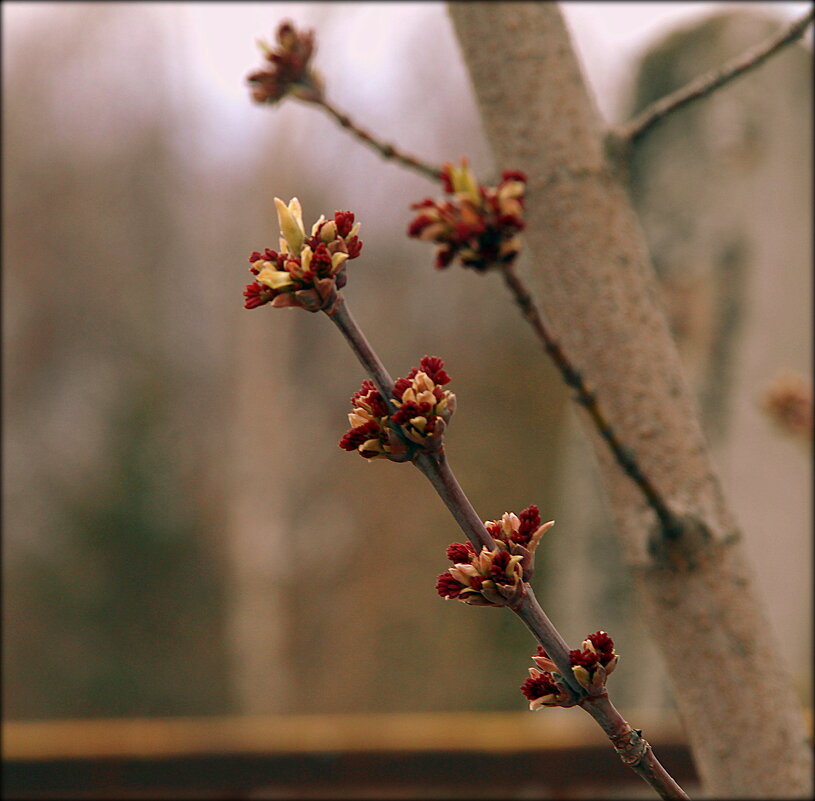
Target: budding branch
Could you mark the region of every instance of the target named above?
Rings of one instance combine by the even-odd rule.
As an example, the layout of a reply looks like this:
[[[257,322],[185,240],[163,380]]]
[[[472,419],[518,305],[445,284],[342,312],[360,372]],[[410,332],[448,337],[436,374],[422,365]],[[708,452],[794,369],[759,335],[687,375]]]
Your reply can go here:
[[[572,693],[576,704],[582,706],[604,730],[624,764],[631,768],[664,799],[688,799],[688,797],[656,758],[649,743],[628,724],[609,699],[606,691],[594,696],[587,694],[574,678],[570,666],[568,645],[540,606],[530,584],[525,583],[523,596],[518,606],[509,608],[521,618],[557,667],[563,682]],[[458,482],[442,451],[435,453],[421,453],[412,462],[429,480],[468,539],[478,551],[483,547],[492,550],[496,545]],[[383,399],[391,406],[393,381],[353,317],[341,294],[333,307],[325,312],[345,337],[363,368],[373,381]]]

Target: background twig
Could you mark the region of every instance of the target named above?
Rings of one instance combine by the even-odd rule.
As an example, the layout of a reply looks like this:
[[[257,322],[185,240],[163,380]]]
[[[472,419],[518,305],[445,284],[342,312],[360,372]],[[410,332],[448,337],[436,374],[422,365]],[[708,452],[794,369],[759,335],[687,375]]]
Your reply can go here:
[[[502,265],[502,275],[515,300],[543,346],[560,372],[565,383],[576,391],[578,402],[584,406],[595,427],[608,445],[619,465],[636,484],[659,519],[664,533],[669,537],[678,533],[680,524],[650,480],[642,471],[633,452],[620,442],[593,393],[588,389],[581,374],[568,360],[559,343],[547,329],[530,293],[516,273],[512,264]]]
[[[342,127],[350,131],[361,141],[378,152],[386,159],[397,161],[407,168],[414,170],[433,180],[438,180],[441,176],[441,168],[429,164],[398,150],[396,146],[381,142],[368,132],[356,125],[347,114],[341,112],[323,98],[308,101],[322,108]]]
[[[755,68],[789,44],[801,38],[813,20],[815,8],[799,20],[781,32],[762,43],[753,47],[719,67],[704,74],[683,87],[652,103],[629,121],[618,128],[615,135],[623,142],[631,144],[640,138],[653,126],[670,114],[695,100],[706,96],[741,75]]]

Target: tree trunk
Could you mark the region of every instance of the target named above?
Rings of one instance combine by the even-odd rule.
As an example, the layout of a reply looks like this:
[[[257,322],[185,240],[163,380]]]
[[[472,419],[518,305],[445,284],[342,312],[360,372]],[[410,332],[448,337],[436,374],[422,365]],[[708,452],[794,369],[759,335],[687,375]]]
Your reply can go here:
[[[801,712],[743,554],[741,539],[714,475],[692,397],[683,381],[678,355],[661,307],[644,239],[624,183],[606,152],[602,122],[591,101],[559,9],[555,3],[449,3],[448,8],[469,69],[487,135],[500,167],[523,170],[529,175],[526,242],[536,266],[527,279],[565,350],[598,396],[621,440],[635,451],[641,465],[673,510],[693,521],[675,543],[666,544],[655,527],[655,519],[633,483],[612,460],[606,445],[586,421],[600,464],[623,552],[632,572],[645,617],[666,663],[705,791],[717,797],[805,797],[811,793],[811,760]]]

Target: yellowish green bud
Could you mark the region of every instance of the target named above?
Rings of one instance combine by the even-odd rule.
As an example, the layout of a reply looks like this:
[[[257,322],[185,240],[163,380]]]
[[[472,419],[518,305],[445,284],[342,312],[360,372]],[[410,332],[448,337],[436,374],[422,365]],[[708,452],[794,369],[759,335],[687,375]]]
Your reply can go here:
[[[261,283],[273,289],[282,289],[293,284],[293,280],[289,273],[275,269],[268,261],[266,266],[261,269],[256,277],[257,282]]]
[[[300,254],[305,238],[305,234],[302,217],[302,209],[299,201],[296,197],[291,199],[288,206],[279,198],[274,198],[281,232],[288,245],[288,252],[296,256]]]
[[[342,252],[335,252],[331,257],[332,268],[332,272],[336,273],[340,268],[345,261],[349,258],[349,254]]]

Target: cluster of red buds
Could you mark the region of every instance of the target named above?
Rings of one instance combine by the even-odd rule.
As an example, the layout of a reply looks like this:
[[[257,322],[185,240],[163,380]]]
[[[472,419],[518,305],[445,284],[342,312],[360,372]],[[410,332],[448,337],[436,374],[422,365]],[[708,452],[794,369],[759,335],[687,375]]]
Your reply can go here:
[[[454,394],[443,388],[450,380],[439,357],[424,356],[418,368],[413,368],[407,377],[397,379],[392,389],[389,406],[371,381],[365,380],[360,389],[351,399],[353,410],[348,416],[352,428],[340,439],[339,446],[348,451],[356,450],[365,458],[383,457],[398,462],[412,460],[417,454],[436,451],[441,448],[446,425],[455,410],[456,399]]]
[[[438,577],[436,590],[444,599],[456,599],[472,605],[516,607],[525,594],[524,584],[532,578],[534,567],[534,553],[544,533],[555,524],[553,520],[541,525],[538,508],[534,504],[521,512],[520,516],[506,512],[500,520],[485,521],[485,528],[495,541],[496,547],[492,550],[484,546],[478,554],[471,543],[452,543],[447,550],[447,556],[454,565]]]
[[[787,432],[811,442],[813,435],[813,396],[811,383],[801,373],[787,371],[778,374],[767,388],[763,400],[763,408],[779,426]]]
[[[426,199],[410,206],[419,212],[409,225],[407,236],[436,243],[436,268],[446,268],[457,256],[464,266],[482,271],[498,265],[512,263],[520,250],[521,244],[519,233],[524,229],[523,210],[526,176],[520,171],[505,171],[497,187],[479,186],[466,161],[463,157],[460,169],[449,163],[444,165],[441,176],[446,194],[454,195],[452,199],[438,200]]]
[[[531,657],[541,669],[535,668],[529,668],[530,677],[526,679],[519,689],[529,701],[530,710],[535,711],[543,707],[560,706],[564,707],[573,706],[578,700],[572,692],[563,683],[559,674],[544,648],[538,645],[537,654]]]
[[[313,31],[299,32],[290,21],[285,21],[279,25],[276,35],[278,47],[274,48],[259,39],[258,44],[263,51],[268,67],[248,75],[247,80],[251,87],[253,99],[258,102],[274,104],[289,94],[307,101],[320,101],[323,92],[322,82],[318,74],[310,68],[309,63],[315,48]]]
[[[249,258],[251,273],[256,276],[255,281],[244,288],[245,308],[252,309],[269,303],[276,307],[300,307],[312,312],[329,311],[336,303],[339,289],[346,283],[345,262],[360,255],[362,243],[358,238],[359,223],[354,224],[354,213],[346,211],[337,211],[331,221],[322,216],[312,227],[311,236],[306,238],[300,202],[294,197],[287,206],[280,198],[274,198],[282,237],[279,241],[280,252],[267,248],[262,252],[254,251]]]
[[[597,696],[605,692],[606,679],[614,671],[620,656],[615,652],[613,640],[605,631],[597,631],[586,638],[582,644],[582,649],[569,650],[569,665],[576,680],[587,691],[589,696]],[[529,669],[530,676],[520,687],[521,691],[529,701],[530,709],[534,711],[545,706],[571,706],[579,701],[564,684],[556,666],[543,647],[539,645],[536,655],[531,656],[537,667]]]
[[[614,670],[619,659],[619,655],[615,652],[613,640],[605,631],[599,631],[589,635],[582,643],[582,648],[569,651],[569,663],[574,676],[580,685],[589,691],[589,695],[597,695],[603,692],[607,678]]]

